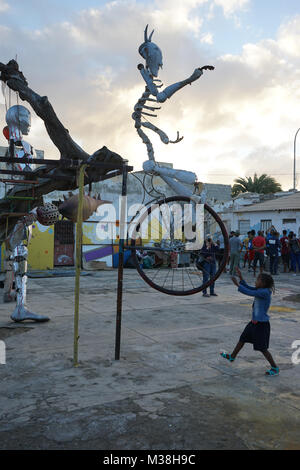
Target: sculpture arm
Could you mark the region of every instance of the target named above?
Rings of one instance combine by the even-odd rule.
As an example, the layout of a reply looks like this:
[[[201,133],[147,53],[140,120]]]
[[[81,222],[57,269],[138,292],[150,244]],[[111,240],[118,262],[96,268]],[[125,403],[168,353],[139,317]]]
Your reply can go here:
[[[212,70],[215,68],[212,66],[203,66],[205,67],[197,68],[190,77],[184,80],[171,85],[166,88],[161,92],[157,93],[156,97],[158,102],[163,102],[165,101],[182,88],[187,85],[192,83],[200,78],[200,77],[203,73],[203,70]]]
[[[148,70],[142,65],[144,64],[140,64],[139,63],[138,68],[150,92],[153,96],[157,96],[158,94],[158,90],[156,86],[153,81],[152,77]]]

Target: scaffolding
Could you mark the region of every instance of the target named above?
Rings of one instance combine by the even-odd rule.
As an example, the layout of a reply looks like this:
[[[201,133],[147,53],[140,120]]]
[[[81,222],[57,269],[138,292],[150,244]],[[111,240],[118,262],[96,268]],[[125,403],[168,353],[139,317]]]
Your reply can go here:
[[[98,181],[103,181],[122,174],[122,196],[127,196],[127,179],[128,173],[132,171],[133,167],[127,165],[128,161],[124,160],[119,164],[114,164],[95,162],[86,163],[85,161],[67,159],[59,160],[22,158],[0,157],[0,162],[10,163],[29,163],[42,164],[47,167],[60,168],[74,171],[77,177],[79,192],[79,201],[77,215],[77,223],[75,247],[75,268],[74,325],[73,354],[73,367],[79,366],[78,356],[79,336],[79,308],[80,286],[80,275],[82,264],[82,213],[85,173],[86,168],[92,168],[110,171],[109,173],[100,177]],[[15,170],[1,169],[0,174],[28,177],[32,179],[22,179],[0,178],[0,182],[5,183],[5,194],[4,198],[12,201],[17,200],[24,200],[28,201],[28,213],[15,212],[13,203],[11,211],[0,214],[0,218],[6,217],[6,235],[8,227],[8,219],[12,217],[17,219],[30,213],[31,202],[35,199],[34,194],[34,189],[37,184],[46,179],[63,179],[74,178],[74,174],[65,176],[45,174],[40,177],[31,172]],[[124,251],[124,238],[120,236],[119,243],[117,293],[116,323],[115,344],[115,360],[120,360],[121,331],[122,309],[123,283]],[[20,184],[27,186],[32,195],[29,196],[10,196],[7,192],[7,185]],[[86,184],[92,185],[89,181]]]

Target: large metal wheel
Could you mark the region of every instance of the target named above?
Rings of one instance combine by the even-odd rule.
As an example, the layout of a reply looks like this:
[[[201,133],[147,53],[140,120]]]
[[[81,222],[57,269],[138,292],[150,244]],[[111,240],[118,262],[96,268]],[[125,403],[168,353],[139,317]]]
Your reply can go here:
[[[189,197],[175,196],[161,200],[147,208],[132,221],[129,228],[129,237],[128,244],[131,249],[136,268],[143,279],[153,288],[166,294],[179,296],[195,294],[202,291],[211,285],[223,272],[227,262],[229,242],[225,226],[220,218],[208,205],[198,204]],[[214,242],[219,244],[220,249],[217,254],[216,272],[207,276],[204,268],[199,265],[199,259],[204,240],[209,233]]]

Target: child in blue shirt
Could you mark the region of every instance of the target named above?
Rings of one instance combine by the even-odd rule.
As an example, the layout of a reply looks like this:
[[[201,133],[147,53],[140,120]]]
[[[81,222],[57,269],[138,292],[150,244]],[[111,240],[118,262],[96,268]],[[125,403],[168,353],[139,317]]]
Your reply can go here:
[[[265,273],[261,273],[258,277],[254,288],[246,284],[242,277],[240,270],[238,268],[237,271],[240,281],[240,283],[233,275],[232,280],[238,288],[238,291],[246,295],[254,297],[254,300],[252,310],[252,319],[246,326],[232,354],[221,353],[222,357],[232,362],[234,361],[237,355],[243,347],[245,343],[252,343],[254,350],[261,351],[270,364],[272,368],[266,372],[267,375],[272,376],[279,374],[279,370],[272,356],[268,350],[270,334],[270,325],[268,313],[267,314],[271,301],[272,290],[274,293],[274,281],[272,277]]]

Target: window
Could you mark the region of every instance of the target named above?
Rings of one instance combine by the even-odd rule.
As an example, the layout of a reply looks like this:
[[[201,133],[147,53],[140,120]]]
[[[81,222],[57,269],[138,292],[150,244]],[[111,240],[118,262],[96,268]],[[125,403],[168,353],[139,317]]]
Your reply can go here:
[[[238,225],[239,223],[239,233],[242,234],[247,234],[248,231],[250,231],[250,220],[239,220]]]
[[[265,219],[260,221],[261,225],[261,231],[264,231],[266,234],[266,231],[270,228],[272,224],[272,220],[270,219]]]
[[[296,219],[283,219],[282,223],[284,224],[282,225],[291,224],[296,224]]]

